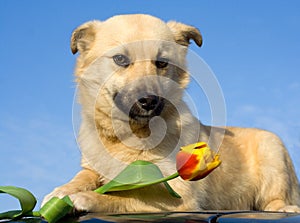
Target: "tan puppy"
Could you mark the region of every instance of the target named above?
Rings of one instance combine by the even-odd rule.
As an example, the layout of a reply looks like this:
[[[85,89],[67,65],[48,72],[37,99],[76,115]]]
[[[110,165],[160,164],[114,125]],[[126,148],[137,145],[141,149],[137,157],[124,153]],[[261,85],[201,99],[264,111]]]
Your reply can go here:
[[[82,152],[82,170],[69,183],[57,188],[44,198],[44,202],[55,196],[62,197],[69,194],[77,210],[82,211],[113,213],[171,211],[222,210],[255,210],[300,212],[298,205],[300,201],[298,182],[288,153],[279,138],[270,132],[257,129],[235,128],[214,128],[202,125],[191,113],[182,99],[183,92],[190,80],[185,68],[185,58],[190,39],[194,40],[199,47],[202,43],[202,37],[196,28],[172,21],[167,23],[149,15],[123,15],[113,17],[103,22],[97,21],[88,22],[80,26],[73,32],[71,45],[72,53],[81,53],[77,59],[76,74],[79,90],[79,101],[82,106],[82,122],[78,139]],[[172,197],[161,184],[134,190],[110,193],[101,195],[91,191],[108,182],[128,164],[136,160],[147,160],[157,164],[165,176],[176,172],[175,156],[181,146],[191,144],[200,141],[209,142],[211,148],[216,148],[221,141],[220,154],[222,165],[204,179],[196,182],[189,182],[176,178],[168,183],[181,195],[181,199]]]

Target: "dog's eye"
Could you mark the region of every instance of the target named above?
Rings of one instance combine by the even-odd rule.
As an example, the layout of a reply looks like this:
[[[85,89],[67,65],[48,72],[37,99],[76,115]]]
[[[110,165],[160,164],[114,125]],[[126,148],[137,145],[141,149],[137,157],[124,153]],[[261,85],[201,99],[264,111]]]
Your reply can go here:
[[[165,58],[158,58],[155,62],[156,67],[161,69],[167,67],[169,63],[169,60]]]
[[[120,54],[116,54],[118,55],[113,56],[113,59],[116,64],[123,67],[126,67],[130,65],[130,60],[127,56]]]

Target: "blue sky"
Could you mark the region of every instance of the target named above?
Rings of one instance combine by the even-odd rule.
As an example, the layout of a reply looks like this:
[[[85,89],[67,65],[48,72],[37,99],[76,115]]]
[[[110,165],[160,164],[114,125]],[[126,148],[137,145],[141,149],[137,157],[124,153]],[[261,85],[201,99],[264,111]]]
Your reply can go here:
[[[300,1],[276,1],[247,0],[243,1],[234,0],[220,1],[207,0],[199,1],[143,1],[137,0],[125,1],[119,0],[111,1],[85,0],[61,1],[57,0],[47,1],[32,1],[0,0],[0,7],[0,118],[0,185],[12,185],[24,187],[33,192],[40,202],[44,195],[72,178],[80,168],[80,153],[73,133],[72,118],[72,106],[75,87],[73,80],[73,71],[75,59],[69,48],[69,41],[72,30],[83,22],[94,19],[103,20],[117,14],[140,13],[152,14],[166,21],[175,20],[198,27],[203,34],[204,42],[202,49],[192,44],[191,49],[203,58],[217,76],[223,91],[226,102],[227,114],[227,125],[263,128],[277,133],[285,143],[292,157],[299,177],[300,177],[300,56]],[[208,104],[199,102],[200,119],[206,124],[210,124]],[[0,211],[17,207],[17,201],[1,196]]]

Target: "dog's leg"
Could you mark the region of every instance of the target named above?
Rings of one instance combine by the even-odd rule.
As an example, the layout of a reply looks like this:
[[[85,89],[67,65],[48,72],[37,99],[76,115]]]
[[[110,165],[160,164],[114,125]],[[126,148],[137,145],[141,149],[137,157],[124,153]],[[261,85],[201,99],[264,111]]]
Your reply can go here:
[[[274,211],[289,212],[296,212],[300,213],[300,208],[296,205],[286,205],[286,203],[282,200],[277,199],[279,200],[274,200],[269,203],[265,208],[264,211]]]
[[[74,208],[78,211],[108,213],[118,213],[141,212],[152,212],[169,211],[196,210],[195,204],[194,207],[192,203],[193,198],[189,197],[185,200],[184,198],[180,199],[172,197],[162,185],[154,185],[143,188],[127,191],[112,192],[107,194],[99,194],[93,191],[85,191],[70,195],[70,198],[74,204]]]
[[[259,167],[258,173],[260,177],[259,197],[258,198],[260,209],[267,211],[299,212],[300,212],[299,203],[299,198],[298,183],[297,179],[292,162],[286,149],[279,138],[275,135],[271,133],[267,132],[263,132],[259,136],[261,139],[259,147],[257,151],[259,159],[258,160],[260,168]]]
[[[57,197],[61,198],[67,195],[69,195],[77,193],[81,191],[87,191],[94,190],[100,186],[101,186],[101,182],[100,177],[97,173],[89,169],[83,169],[68,183],[59,187],[55,188],[54,191],[47,195],[45,197],[42,203],[42,206],[53,197]]]
[[[159,211],[161,210],[152,208],[153,203],[148,205],[150,206],[145,206],[140,200],[130,196],[127,197],[109,194],[110,195],[103,194],[99,194],[93,191],[86,191],[70,195],[70,198],[72,201],[77,212],[87,212],[110,213],[121,213],[134,212],[133,208],[135,207],[141,209],[144,207],[147,207],[143,211],[147,212],[152,211]]]

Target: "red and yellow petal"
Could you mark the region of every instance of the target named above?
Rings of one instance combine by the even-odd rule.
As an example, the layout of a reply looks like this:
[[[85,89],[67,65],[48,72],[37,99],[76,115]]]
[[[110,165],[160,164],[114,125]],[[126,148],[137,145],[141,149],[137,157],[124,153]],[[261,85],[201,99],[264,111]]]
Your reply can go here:
[[[182,179],[192,181],[201,179],[205,177],[221,164],[221,162],[218,155],[211,151],[207,144],[203,142],[192,144],[181,148],[181,149],[178,153],[176,158],[176,162],[177,170]]]

